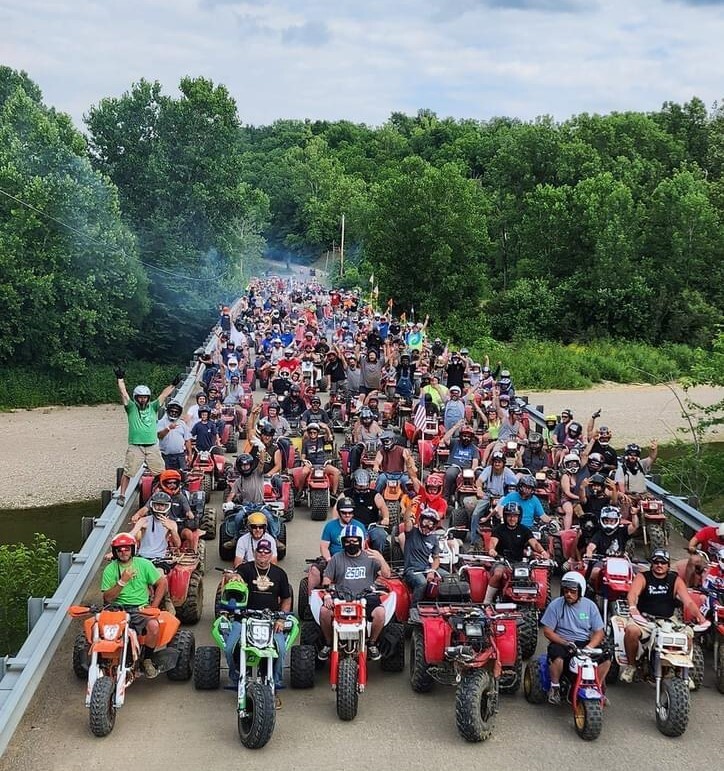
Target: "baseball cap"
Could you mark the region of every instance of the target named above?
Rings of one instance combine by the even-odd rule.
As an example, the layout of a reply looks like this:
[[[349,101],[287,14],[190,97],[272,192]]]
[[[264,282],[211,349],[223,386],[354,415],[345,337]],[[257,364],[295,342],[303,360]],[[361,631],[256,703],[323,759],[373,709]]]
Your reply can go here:
[[[265,553],[272,553],[272,547],[271,542],[267,539],[262,539],[256,544],[255,551]]]

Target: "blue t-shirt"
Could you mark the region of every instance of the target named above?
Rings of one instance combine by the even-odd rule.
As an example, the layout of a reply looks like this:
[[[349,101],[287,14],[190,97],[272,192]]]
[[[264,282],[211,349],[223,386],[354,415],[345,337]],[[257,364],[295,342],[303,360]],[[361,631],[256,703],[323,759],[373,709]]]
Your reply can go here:
[[[603,629],[604,625],[598,608],[594,602],[584,596],[572,605],[568,604],[562,596],[553,600],[545,611],[539,624],[550,628],[569,642],[579,642],[588,641],[594,632]]]
[[[210,451],[215,445],[218,439],[218,433],[216,423],[211,421],[204,423],[200,421],[195,424],[191,430],[191,434],[196,438],[196,449],[199,451]]]
[[[460,440],[456,440],[451,444],[449,459],[449,464],[455,464],[465,469],[472,469],[473,460],[479,456],[478,446],[471,442],[466,448]]]
[[[325,523],[320,540],[329,542],[329,551],[332,556],[342,550],[342,545],[340,540],[340,536],[344,526],[338,518]],[[353,518],[349,524],[355,525],[361,529],[367,538],[367,529],[361,522]]]
[[[504,506],[508,503],[516,503],[520,505],[522,510],[522,516],[521,523],[528,528],[532,527],[535,519],[543,516],[545,512],[541,503],[537,496],[533,495],[525,501],[521,496],[519,492],[514,491],[507,494],[500,500],[499,505]]]

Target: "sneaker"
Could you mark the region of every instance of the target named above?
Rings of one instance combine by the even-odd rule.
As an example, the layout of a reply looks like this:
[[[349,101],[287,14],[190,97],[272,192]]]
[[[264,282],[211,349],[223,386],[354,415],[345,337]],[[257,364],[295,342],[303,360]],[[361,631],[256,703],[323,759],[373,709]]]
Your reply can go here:
[[[548,693],[548,703],[555,705],[561,705],[560,686],[551,686]]]
[[[375,661],[381,659],[381,654],[378,647],[376,643],[369,642],[367,647],[368,653],[370,660]]]
[[[331,646],[325,645],[317,652],[317,657],[320,661],[324,661],[328,660],[331,650]]]
[[[282,701],[280,697],[279,696],[275,696],[275,709],[279,711],[282,707]]]
[[[142,665],[145,676],[150,679],[156,678],[158,676],[159,672],[153,661],[149,658],[143,660]]]
[[[634,666],[626,665],[621,670],[619,677],[620,681],[630,683],[633,681],[636,670]]]
[[[122,507],[125,505],[126,498],[125,500],[125,495],[119,494],[116,500],[117,505],[118,505]]]

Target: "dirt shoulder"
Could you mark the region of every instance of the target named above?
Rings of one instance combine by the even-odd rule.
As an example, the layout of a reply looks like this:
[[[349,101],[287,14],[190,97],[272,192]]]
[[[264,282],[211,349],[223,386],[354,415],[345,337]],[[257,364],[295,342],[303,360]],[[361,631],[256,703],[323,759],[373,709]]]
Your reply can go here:
[[[53,407],[0,414],[0,465],[4,471],[0,478],[0,509],[28,508],[100,497],[101,489],[113,487],[116,467],[122,465],[126,444],[126,417],[120,405],[102,405],[90,407]],[[619,448],[629,441],[647,443],[655,438],[662,442],[670,442],[683,435],[676,430],[685,425],[679,405],[671,391],[665,386],[605,384],[586,391],[560,390],[528,394],[532,405],[543,404],[546,412],[559,412],[567,406],[584,425],[593,411],[602,409],[601,423],[609,426],[614,431],[614,446]],[[703,387],[692,390],[690,396],[700,403],[710,404],[724,397],[724,389]],[[711,439],[724,439],[724,435],[713,434]]]

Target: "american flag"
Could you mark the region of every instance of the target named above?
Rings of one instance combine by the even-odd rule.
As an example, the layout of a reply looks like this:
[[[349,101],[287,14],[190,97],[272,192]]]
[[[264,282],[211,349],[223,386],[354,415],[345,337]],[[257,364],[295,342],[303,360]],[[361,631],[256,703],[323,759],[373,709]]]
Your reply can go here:
[[[414,424],[416,429],[421,432],[424,430],[426,422],[426,412],[424,398],[421,398],[418,402],[414,415]]]

